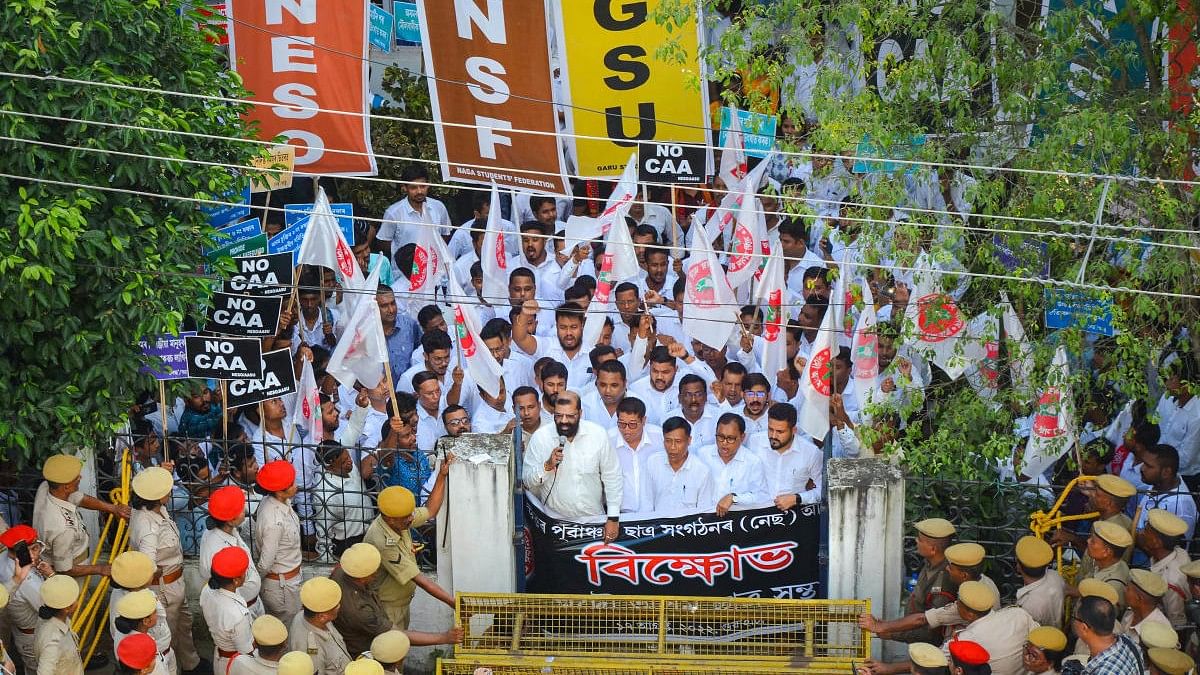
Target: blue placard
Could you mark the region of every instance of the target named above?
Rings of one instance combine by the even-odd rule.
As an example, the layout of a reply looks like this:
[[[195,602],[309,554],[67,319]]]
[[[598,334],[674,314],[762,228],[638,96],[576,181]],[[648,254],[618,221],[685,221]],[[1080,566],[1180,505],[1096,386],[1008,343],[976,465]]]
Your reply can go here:
[[[348,243],[353,245],[354,241],[353,212],[353,205],[349,203],[334,203],[329,206],[336,218],[338,226],[342,231]],[[307,219],[307,215],[311,213],[313,205],[309,204],[291,204],[285,205],[285,226],[290,226]]]
[[[240,196],[240,202],[233,204],[214,205],[210,204],[200,206],[200,210],[206,215],[211,225],[219,227],[246,217],[250,214],[250,187],[247,183]],[[239,196],[236,190],[217,196],[216,201],[227,202],[236,202]]]
[[[186,338],[197,335],[195,331],[182,332],[177,336],[166,335],[157,337],[152,340],[140,340],[140,346],[142,351],[144,364],[139,370],[143,373],[150,373],[158,380],[188,379],[189,375],[185,344]],[[156,370],[147,363],[157,357],[162,361],[166,371],[162,372]]]
[[[1010,272],[1022,271],[1027,274],[1032,273],[1036,270],[1037,276],[1044,279],[1050,278],[1050,261],[1047,242],[1019,235],[1008,235],[994,234],[992,243],[995,254],[999,262]]]
[[[870,138],[866,136],[861,140],[857,146],[855,154],[859,157],[887,157],[895,159],[906,160],[915,157],[918,150],[926,144],[926,135],[914,135],[907,144],[902,144],[886,151],[881,149],[871,142]],[[852,165],[852,173],[858,174],[881,173],[893,173],[900,171],[909,174],[915,173],[920,165],[909,163],[903,163],[891,161],[871,161],[857,158]]]
[[[1080,327],[1088,333],[1111,336],[1115,334],[1113,323],[1113,301],[1100,295],[1077,290],[1058,288],[1047,288],[1044,295],[1046,306],[1046,328],[1057,329]]]
[[[286,228],[268,240],[268,254],[285,253],[291,253],[293,268],[297,265],[296,258],[309,222],[307,217],[300,222]]]
[[[369,4],[369,28],[368,39],[370,44],[386,52],[390,52],[392,47],[394,30],[393,23],[393,15],[375,4]]]
[[[421,34],[416,3],[396,1],[393,4],[396,44],[405,45],[421,45]]]
[[[223,248],[256,236],[262,232],[260,218],[253,218],[219,228],[214,238],[215,248]],[[215,249],[211,248],[205,248],[205,255]]]
[[[724,107],[721,111],[721,119],[719,139],[720,147],[726,147],[727,132],[731,122],[731,112],[736,110],[743,134],[745,154],[749,156],[764,158],[774,147],[778,117],[764,114]]]

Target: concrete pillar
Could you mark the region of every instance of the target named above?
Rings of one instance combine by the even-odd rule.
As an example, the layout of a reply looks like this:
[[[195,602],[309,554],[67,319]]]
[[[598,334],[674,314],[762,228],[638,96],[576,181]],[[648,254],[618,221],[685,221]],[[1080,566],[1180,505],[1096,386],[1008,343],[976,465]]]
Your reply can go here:
[[[439,441],[438,451],[452,453],[458,458],[450,468],[447,499],[437,519],[438,579],[447,591],[510,593],[516,592],[516,565],[513,541],[515,523],[514,518],[513,488],[515,476],[512,436],[507,434],[468,434],[458,438],[445,438]]]
[[[108,494],[99,494],[98,483],[97,458],[94,449],[88,445],[78,449],[75,453],[83,462],[80,477],[80,484],[79,489],[82,493],[95,496],[108,502]],[[78,513],[83,519],[91,540],[89,550],[94,552],[99,544],[99,537],[103,522],[107,515],[102,518],[98,512],[90,509],[79,509]]]
[[[826,466],[829,506],[829,599],[871,599],[872,614],[890,619],[897,617],[901,610],[902,581],[904,577],[903,544],[905,505],[905,484],[900,469],[887,460],[879,458],[831,459]],[[890,655],[881,653],[880,641],[874,641],[873,655],[876,660]]]

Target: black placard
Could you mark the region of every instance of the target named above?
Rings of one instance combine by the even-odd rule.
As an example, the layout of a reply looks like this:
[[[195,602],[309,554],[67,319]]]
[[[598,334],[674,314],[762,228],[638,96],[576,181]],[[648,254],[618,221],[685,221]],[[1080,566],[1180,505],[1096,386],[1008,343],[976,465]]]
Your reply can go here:
[[[253,338],[200,337],[187,337],[185,342],[189,376],[193,378],[204,378],[224,380],[260,379],[262,375],[262,363],[261,340]]]
[[[707,151],[705,147],[667,143],[641,143],[639,147],[638,165],[639,169],[638,182],[699,184],[704,182],[706,175]]]
[[[279,297],[267,297],[214,293],[208,312],[205,330],[214,334],[253,337],[266,337],[276,334],[283,299]]]
[[[293,280],[292,253],[284,253],[233,258],[235,270],[231,278],[224,282],[223,292],[229,294],[273,297],[286,295],[290,293]]]
[[[532,561],[526,556],[526,589],[530,592],[582,594],[652,594],[807,599],[822,597],[818,551],[820,532],[820,507],[801,504],[786,512],[773,507],[731,511],[721,518],[712,513],[673,518],[621,521],[619,539],[606,545],[603,540],[603,522],[583,524],[552,517],[527,495],[525,509],[525,524],[533,552]]]
[[[296,388],[296,381],[289,349],[286,348],[262,354],[262,377],[257,379],[239,380],[230,383],[227,388],[229,407],[249,405],[295,392]]]

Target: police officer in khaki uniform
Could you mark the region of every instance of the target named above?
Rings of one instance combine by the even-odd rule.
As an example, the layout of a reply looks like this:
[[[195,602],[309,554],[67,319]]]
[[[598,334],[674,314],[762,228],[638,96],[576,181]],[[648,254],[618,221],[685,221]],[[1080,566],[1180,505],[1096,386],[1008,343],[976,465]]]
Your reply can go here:
[[[403,675],[403,661],[410,649],[411,645],[409,637],[403,631],[391,630],[377,636],[372,640],[369,651],[365,652],[363,656],[374,660],[380,663],[385,673],[389,675]]]
[[[74,578],[66,575],[54,575],[41,586],[42,607],[38,610],[42,621],[35,635],[35,647],[39,657],[38,675],[83,675],[84,671],[78,639],[70,626],[71,616],[78,604],[80,589]]]
[[[1142,622],[1139,627],[1139,636],[1143,649],[1163,648],[1174,649],[1179,647],[1179,635],[1170,625],[1160,621],[1152,621],[1148,620]]]
[[[913,524],[916,530],[916,551],[924,561],[913,590],[906,603],[905,614],[923,613],[928,610],[953,604],[956,598],[957,583],[952,581],[947,570],[949,564],[944,554],[956,532],[954,525],[943,518],[929,518]],[[892,634],[889,638],[897,641],[911,643],[928,642],[941,642],[941,631],[929,627]]]
[[[39,515],[40,527],[35,527],[40,533],[46,545],[43,555],[52,565],[56,573],[77,577],[96,575],[108,576],[110,569],[108,564],[93,565],[88,563],[90,542],[88,533],[71,495],[79,495],[78,489],[82,464],[78,458],[67,455],[57,455],[48,459],[42,468],[47,488],[45,507]]]
[[[183,556],[178,527],[165,506],[170,497],[174,482],[171,472],[165,467],[149,467],[134,476],[131,486],[134,494],[130,524],[129,547],[145,554],[155,563],[158,570],[150,584],[166,611],[167,622],[171,629],[172,645],[179,667],[183,673],[212,672],[212,664],[198,655],[192,635],[192,619],[183,578]]]
[[[117,610],[120,602],[127,594],[145,589],[149,586],[156,572],[154,562],[146,555],[138,551],[125,551],[113,559],[111,573],[112,588],[109,599],[109,627],[114,646],[122,640],[122,634],[116,626]],[[178,674],[178,664],[172,645],[172,637],[170,628],[167,622],[165,608],[156,595],[156,622],[146,633],[154,639],[165,668],[172,675]]]
[[[957,605],[960,615],[967,626],[956,632],[951,641],[973,641],[983,646],[989,654],[988,662],[994,675],[1020,675],[1024,673],[1023,656],[1028,635],[1037,625],[1030,615],[1020,607],[993,609],[999,605],[999,597],[992,588],[979,581],[968,581],[960,585]]]
[[[285,654],[279,661],[277,671],[278,675],[314,675],[315,671],[315,667],[312,659],[306,652],[296,651],[292,651]]]
[[[49,502],[49,490],[53,484],[72,483],[72,490],[60,498],[80,508],[93,510],[126,519],[130,516],[131,510],[129,506],[110,503],[78,491],[79,484],[77,480],[80,475],[83,464],[82,460],[72,455],[56,455],[47,459],[43,466],[43,481],[39,485],[35,494],[30,525],[40,531],[45,527],[43,521]],[[53,480],[50,476],[63,478],[70,476],[70,480]],[[8,528],[0,525],[0,531]],[[0,517],[0,524],[4,522]]]
[[[12,559],[14,574],[6,588],[10,595],[7,607],[4,612],[12,630],[12,641],[9,652],[12,657],[21,659],[27,672],[32,673],[37,670],[37,656],[34,644],[34,636],[39,623],[38,610],[42,605],[40,589],[45,579],[53,575],[53,570],[48,563],[40,558],[44,546],[38,542],[38,532],[28,525],[18,524],[0,533],[0,542],[7,550],[5,554]],[[29,569],[22,570],[16,559],[14,548],[21,544],[27,545],[33,563]]]
[[[1128,481],[1117,476],[1109,474],[1102,474],[1093,481],[1095,485],[1088,505],[1100,514],[1096,522],[1107,522],[1123,529],[1128,532],[1132,531],[1132,521],[1124,511],[1128,500],[1136,495],[1136,487]],[[1090,576],[1095,567],[1095,561],[1091,559],[1088,553],[1088,537],[1072,533],[1065,529],[1058,529],[1052,533],[1050,540],[1051,545],[1071,546],[1080,551],[1083,557],[1079,573],[1083,577]],[[1132,552],[1127,550],[1124,555],[1123,559],[1127,564]]]
[[[1050,626],[1040,626],[1029,633],[1023,656],[1023,664],[1027,675],[1058,675],[1061,669],[1063,660],[1066,655],[1067,637],[1060,629]]]
[[[917,642],[909,645],[908,652],[911,667],[910,672],[914,675],[949,675],[948,661],[945,654],[940,648],[928,643]]]
[[[384,675],[384,669],[380,663],[370,658],[362,658],[347,664],[344,671],[345,675]]]
[[[1177,649],[1170,649],[1156,648],[1149,650],[1147,656],[1150,675],[1185,675],[1194,669],[1195,663],[1191,657]]]
[[[1168,590],[1162,601],[1163,612],[1173,625],[1184,625],[1187,621],[1184,606],[1190,598],[1187,579],[1181,568],[1190,562],[1189,554],[1179,545],[1187,530],[1187,523],[1174,514],[1162,509],[1153,509],[1148,512],[1146,520],[1147,525],[1135,535],[1135,545],[1151,558],[1150,570],[1161,576],[1168,585]]]
[[[342,675],[344,668],[352,660],[342,637],[333,622],[338,613],[342,597],[341,587],[326,576],[307,580],[301,587],[300,596],[303,612],[295,617],[289,630],[289,647],[293,650],[305,652],[312,658],[317,675]]]
[[[1017,541],[1015,548],[1015,555],[1018,564],[1017,568],[1024,585],[1016,591],[1016,604],[1026,610],[1040,625],[1058,628],[1062,623],[1066,585],[1058,572],[1048,568],[1054,557],[1053,549],[1044,541],[1038,537],[1026,536]]]
[[[418,585],[435,598],[454,608],[454,597],[420,572],[413,550],[409,529],[424,524],[439,511],[443,498],[452,454],[439,467],[437,479],[425,507],[415,508],[415,499],[410,491],[400,486],[388,487],[380,493],[378,500],[379,515],[372,523],[365,534],[364,541],[376,547],[382,555],[382,569],[386,573],[379,585],[379,594],[384,603],[389,618],[394,626],[403,630],[408,628],[410,604]]]
[[[255,490],[264,496],[256,511],[253,527],[253,538],[257,554],[256,565],[262,579],[260,595],[267,612],[277,617],[286,625],[290,625],[301,610],[300,597],[301,534],[299,518],[291,503],[297,492],[295,467],[285,459],[266,463],[258,472]]]
[[[204,618],[214,644],[214,668],[218,675],[225,673],[231,660],[240,654],[250,654],[253,650],[253,633],[254,617],[245,599],[238,591],[243,583],[250,566],[249,556],[240,546],[227,546],[216,553],[212,558],[210,577],[200,595],[200,601]]]
[[[1129,580],[1129,568],[1123,559],[1126,552],[1134,543],[1129,529],[1108,521],[1098,521],[1093,524],[1092,532],[1087,541],[1087,554],[1080,569],[1081,579],[1092,578],[1108,583],[1115,591],[1118,599],[1115,603],[1118,613],[1124,609],[1124,590]],[[1068,594],[1076,598],[1079,594],[1068,589]]]
[[[1159,575],[1144,569],[1133,569],[1130,574],[1130,582],[1125,588],[1125,601],[1127,609],[1120,621],[1122,632],[1140,644],[1140,628],[1146,621],[1153,622],[1170,623],[1159,607],[1162,599],[1168,591],[1167,584]]]
[[[288,632],[285,626],[275,617],[267,615],[256,618],[252,626],[254,649],[253,654],[239,654],[230,662],[228,675],[274,675],[278,669],[280,660],[288,650]],[[304,675],[313,675],[311,669]]]

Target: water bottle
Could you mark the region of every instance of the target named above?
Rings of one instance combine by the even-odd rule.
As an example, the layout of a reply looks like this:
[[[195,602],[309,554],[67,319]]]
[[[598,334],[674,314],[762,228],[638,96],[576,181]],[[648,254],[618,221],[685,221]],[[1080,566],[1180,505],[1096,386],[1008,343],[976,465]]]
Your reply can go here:
[[[914,591],[917,583],[918,577],[918,573],[914,572],[909,575],[905,584],[906,593],[911,595]]]

